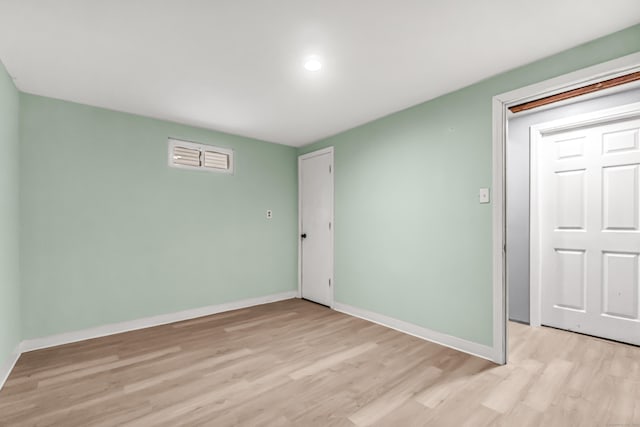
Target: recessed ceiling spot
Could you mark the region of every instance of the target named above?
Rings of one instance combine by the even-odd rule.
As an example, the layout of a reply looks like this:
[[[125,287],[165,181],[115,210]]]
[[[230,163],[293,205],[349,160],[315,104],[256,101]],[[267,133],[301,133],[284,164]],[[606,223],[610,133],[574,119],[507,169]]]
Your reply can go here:
[[[308,59],[304,64],[304,68],[309,71],[316,72],[314,71],[319,71],[322,67],[322,66],[321,62],[317,59]]]

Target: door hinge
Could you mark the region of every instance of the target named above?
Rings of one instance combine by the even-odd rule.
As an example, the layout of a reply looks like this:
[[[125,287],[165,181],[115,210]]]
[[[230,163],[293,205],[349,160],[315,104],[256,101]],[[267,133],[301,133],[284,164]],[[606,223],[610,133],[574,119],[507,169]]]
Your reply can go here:
[[[329,228],[331,231],[332,224],[333,223],[329,222]]]
[[[329,173],[332,173],[332,167],[333,166],[329,165]]]
[[[329,286],[331,286],[331,280],[329,277]]]

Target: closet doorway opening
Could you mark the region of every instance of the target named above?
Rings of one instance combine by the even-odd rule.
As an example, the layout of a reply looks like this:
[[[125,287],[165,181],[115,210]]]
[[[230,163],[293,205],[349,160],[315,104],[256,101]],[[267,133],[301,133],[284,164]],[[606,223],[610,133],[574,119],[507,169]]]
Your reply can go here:
[[[508,321],[530,324],[534,327],[545,325],[627,342],[635,341],[640,334],[640,235],[638,220],[640,213],[640,107],[640,54],[634,54],[494,97],[493,179],[494,195],[493,217],[494,301],[494,340],[495,362],[507,363]],[[623,335],[611,331],[623,329]]]

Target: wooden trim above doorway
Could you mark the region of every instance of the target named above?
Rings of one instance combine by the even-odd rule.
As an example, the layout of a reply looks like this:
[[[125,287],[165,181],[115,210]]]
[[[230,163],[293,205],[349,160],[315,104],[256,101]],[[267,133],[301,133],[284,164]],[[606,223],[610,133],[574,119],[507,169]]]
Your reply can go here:
[[[595,92],[640,80],[640,71],[591,84],[586,86],[563,92],[521,104],[509,107],[509,109],[512,113],[516,113],[527,110],[561,101],[583,95]]]

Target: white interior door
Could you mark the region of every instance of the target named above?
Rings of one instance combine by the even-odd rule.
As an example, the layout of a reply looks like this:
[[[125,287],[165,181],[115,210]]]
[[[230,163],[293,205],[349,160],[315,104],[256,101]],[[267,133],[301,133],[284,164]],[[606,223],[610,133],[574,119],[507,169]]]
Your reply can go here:
[[[300,217],[300,240],[301,297],[330,307],[333,302],[333,149],[329,148],[304,155],[299,158]]]
[[[544,135],[538,139],[538,182],[539,246],[541,302],[541,323],[547,325],[634,344],[640,345],[640,159],[640,119],[632,118],[622,119],[618,118]]]

